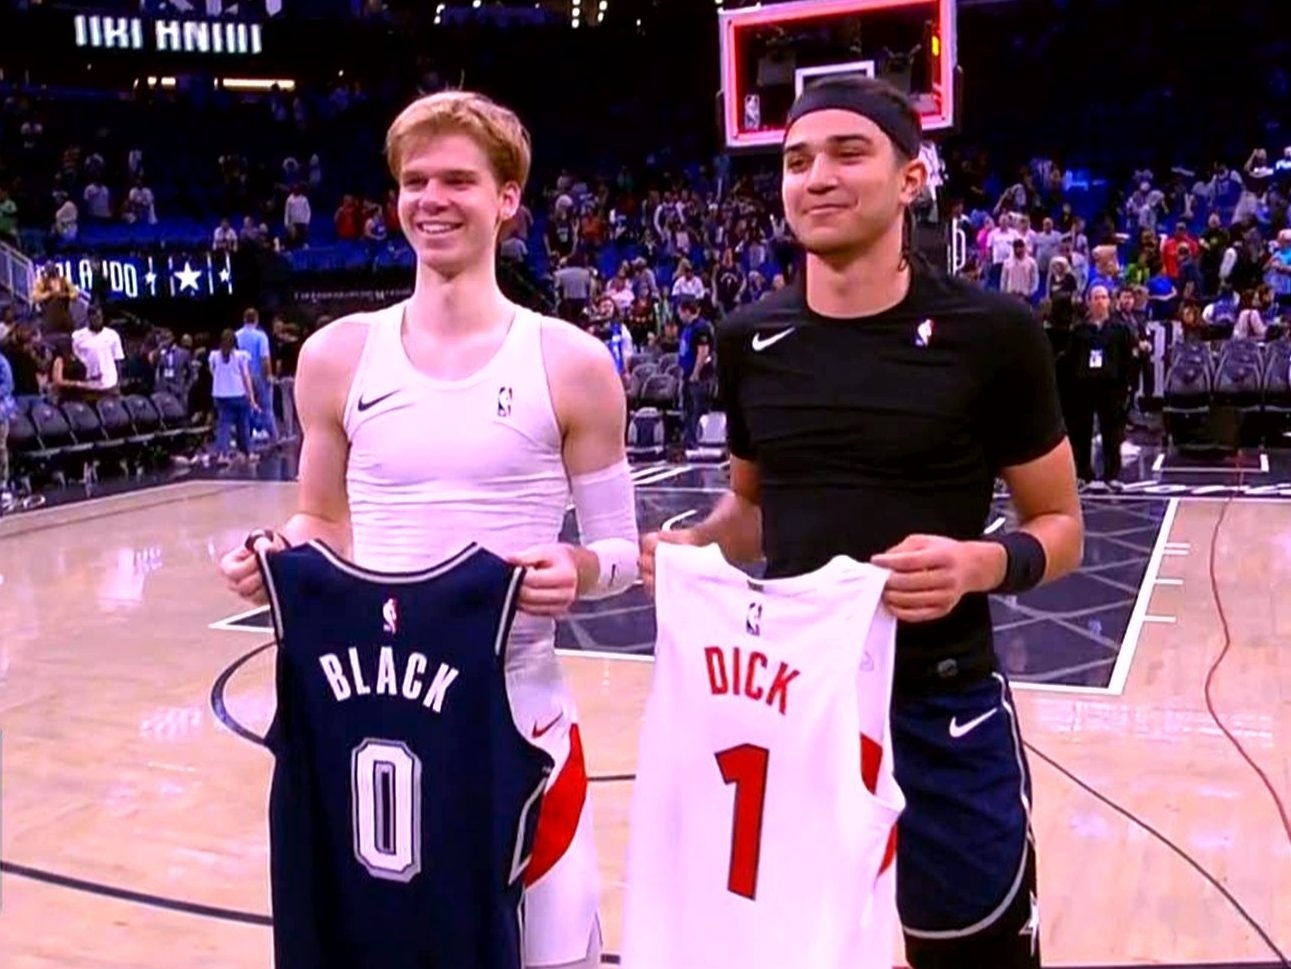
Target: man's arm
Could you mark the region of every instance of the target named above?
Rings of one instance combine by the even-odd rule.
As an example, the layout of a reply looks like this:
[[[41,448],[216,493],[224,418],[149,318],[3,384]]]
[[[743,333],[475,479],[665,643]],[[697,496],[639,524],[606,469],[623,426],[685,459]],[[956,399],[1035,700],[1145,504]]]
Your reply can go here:
[[[302,439],[299,463],[297,510],[278,530],[293,545],[319,538],[345,557],[351,554],[350,520],[345,478],[349,447],[341,416],[356,361],[360,355],[367,326],[340,319],[307,339],[301,348],[297,372],[295,398]]]
[[[624,591],[636,579],[636,554],[639,540],[634,497],[625,449],[627,406],[623,382],[604,343],[568,324],[544,321],[542,343],[554,402],[563,437],[562,455],[571,486],[580,535],[580,545],[566,545],[577,571],[576,598],[601,597]]]
[[[1019,522],[1017,530],[1033,535],[1045,549],[1046,563],[1041,584],[1048,583],[1075,571],[1082,563],[1084,546],[1084,526],[1074,469],[1074,460],[1069,442],[1065,439],[1046,455],[1029,462],[1001,470],[1001,476],[1007,485]],[[1003,546],[995,542],[981,541],[970,543],[976,561],[969,592],[991,592],[1004,582],[1008,562]]]
[[[694,545],[718,544],[726,560],[737,565],[756,563],[763,558],[762,537],[762,518],[760,504],[760,484],[756,464],[750,460],[739,458],[732,453],[730,460],[730,489],[720,497],[714,508],[703,521],[685,531]]]

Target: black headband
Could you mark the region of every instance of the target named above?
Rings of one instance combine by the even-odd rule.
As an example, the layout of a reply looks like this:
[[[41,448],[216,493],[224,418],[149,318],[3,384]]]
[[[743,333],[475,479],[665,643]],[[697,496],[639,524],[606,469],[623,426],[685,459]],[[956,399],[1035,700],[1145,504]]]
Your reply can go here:
[[[897,148],[909,158],[917,158],[922,142],[921,126],[911,123],[909,112],[889,97],[849,81],[821,81],[805,89],[791,107],[785,127],[786,131],[801,117],[812,112],[830,109],[848,111],[870,119],[889,137]]]

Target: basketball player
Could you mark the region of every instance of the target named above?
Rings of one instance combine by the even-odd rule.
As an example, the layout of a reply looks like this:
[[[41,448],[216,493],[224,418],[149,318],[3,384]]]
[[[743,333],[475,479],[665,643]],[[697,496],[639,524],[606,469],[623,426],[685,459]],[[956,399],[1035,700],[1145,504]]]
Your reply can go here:
[[[1061,419],[1051,357],[1043,332],[1023,306],[927,268],[913,257],[909,208],[924,186],[919,118],[903,95],[879,80],[851,79],[813,85],[792,107],[783,148],[783,200],[787,218],[806,255],[802,281],[732,314],[719,328],[716,357],[731,450],[731,487],[708,518],[694,528],[644,537],[641,572],[650,588],[657,541],[719,545],[728,561],[745,564],[765,557],[768,577],[804,574],[840,553],[891,570],[883,600],[899,621],[892,719],[896,779],[908,802],[899,822],[897,890],[908,960],[915,969],[1010,969],[1040,965],[1030,779],[1010,690],[994,654],[988,592],[1018,593],[1075,570],[1083,554],[1083,527],[1071,451]],[[1007,483],[1020,520],[1016,531],[981,539],[997,475]]]
[[[302,346],[295,388],[302,428],[298,512],[275,533],[249,542],[255,548],[320,538],[359,566],[382,571],[417,571],[450,558],[472,541],[526,569],[508,651],[510,697],[519,728],[552,755],[556,765],[542,807],[525,902],[527,966],[599,965],[598,883],[585,771],[575,710],[554,654],[554,621],[579,598],[614,596],[637,579],[637,528],[625,446],[625,392],[604,345],[568,324],[537,315],[505,300],[496,283],[494,261],[499,227],[516,213],[530,164],[530,138],[514,113],[475,93],[443,92],[413,102],[395,119],[387,135],[387,160],[398,183],[400,224],[418,259],[412,298],[383,310],[343,317],[316,333]],[[264,601],[255,556],[239,547],[223,557],[220,567],[231,588],[251,602]],[[558,538],[571,492],[583,545],[560,544]]]

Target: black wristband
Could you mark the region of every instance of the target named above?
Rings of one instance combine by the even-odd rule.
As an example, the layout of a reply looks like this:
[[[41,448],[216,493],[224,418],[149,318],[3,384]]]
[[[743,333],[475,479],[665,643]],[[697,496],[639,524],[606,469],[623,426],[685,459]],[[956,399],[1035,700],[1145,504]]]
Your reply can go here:
[[[1006,566],[1004,579],[993,593],[1018,594],[1034,588],[1042,582],[1047,566],[1047,554],[1043,545],[1035,536],[1023,531],[1014,531],[997,538],[988,539],[1004,547],[1006,555]]]
[[[248,533],[244,543],[245,548],[250,552],[255,553],[255,542],[261,538],[269,539],[270,543],[275,545],[280,541],[285,548],[291,547],[289,542],[273,529],[257,528]]]

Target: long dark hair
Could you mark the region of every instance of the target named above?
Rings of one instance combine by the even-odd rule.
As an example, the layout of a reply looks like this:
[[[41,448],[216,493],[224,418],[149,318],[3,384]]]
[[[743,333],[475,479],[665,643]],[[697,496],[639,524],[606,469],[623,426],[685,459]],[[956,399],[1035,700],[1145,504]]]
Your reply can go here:
[[[225,363],[229,362],[233,351],[236,347],[236,337],[233,329],[226,329],[221,333],[220,342],[220,351],[222,358]]]

